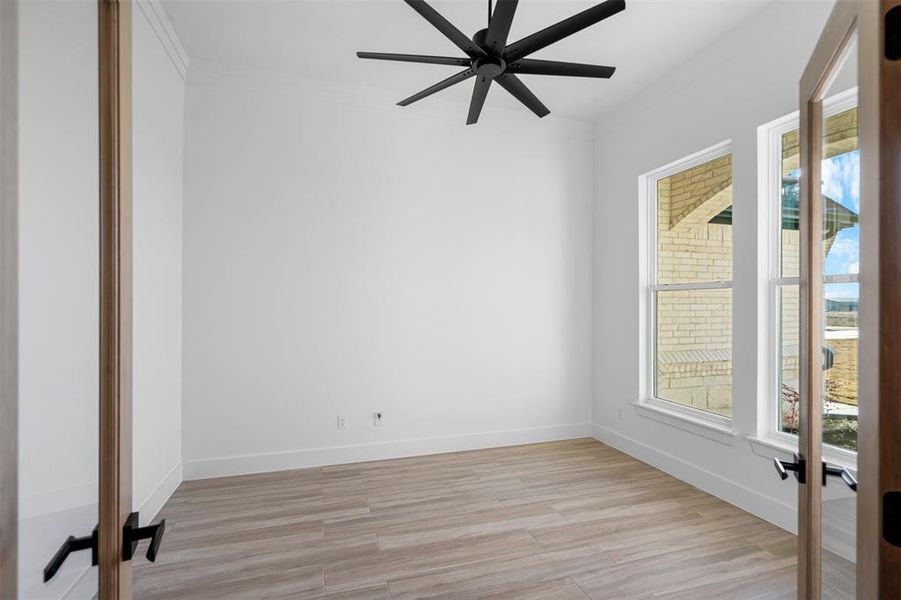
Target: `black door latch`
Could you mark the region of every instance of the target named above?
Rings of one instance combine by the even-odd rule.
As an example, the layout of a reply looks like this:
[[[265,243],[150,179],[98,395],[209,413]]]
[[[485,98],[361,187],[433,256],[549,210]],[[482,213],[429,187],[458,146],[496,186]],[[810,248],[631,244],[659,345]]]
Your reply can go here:
[[[795,476],[799,483],[805,483],[806,474],[805,467],[805,461],[798,453],[794,453],[794,462],[784,461],[774,457],[774,465],[778,475],[782,480],[786,480],[789,477],[787,471],[793,471]]]
[[[146,553],[146,558],[152,562],[156,560],[165,530],[165,519],[154,525],[139,527],[139,512],[132,512],[123,527],[123,548],[122,552],[124,560],[131,560],[140,541],[144,539],[150,539],[150,544]],[[91,549],[92,566],[98,565],[98,530],[96,525],[91,535],[79,538],[70,535],[64,542],[43,570],[43,579],[45,583],[55,576],[65,561],[72,552]]]
[[[96,526],[91,535],[78,538],[70,535],[64,542],[43,570],[43,579],[44,583],[48,582],[58,571],[71,552],[91,549],[91,565],[95,567],[98,563],[98,531]]]
[[[787,471],[793,471],[799,483],[805,483],[806,476],[805,471],[806,461],[797,453],[794,453],[794,461],[790,462],[774,458],[774,465],[778,475],[783,480],[787,479],[788,475]],[[829,464],[824,461],[822,475],[822,485],[826,487],[827,481],[827,476],[835,476],[840,477],[845,484],[853,491],[857,492],[857,481],[848,469],[838,466]]]
[[[165,519],[154,525],[139,527],[139,512],[134,512],[129,515],[123,528],[123,560],[131,560],[140,541],[144,539],[150,539],[150,544],[145,556],[150,562],[155,562],[162,540],[165,530]]]
[[[857,492],[857,480],[848,469],[838,466],[823,462],[823,485],[826,486],[826,476],[836,476],[841,478],[842,480],[852,491]]]

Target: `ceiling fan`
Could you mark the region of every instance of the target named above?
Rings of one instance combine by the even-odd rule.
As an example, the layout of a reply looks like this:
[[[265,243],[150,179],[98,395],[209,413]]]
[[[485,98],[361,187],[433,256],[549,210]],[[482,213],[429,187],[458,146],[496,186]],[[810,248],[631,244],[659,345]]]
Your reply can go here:
[[[357,52],[358,58],[459,66],[467,68],[399,102],[399,106],[406,106],[467,79],[476,77],[467,120],[467,125],[477,123],[492,81],[496,81],[540,118],[546,116],[551,111],[518,79],[517,74],[610,78],[615,71],[615,67],[525,58],[531,54],[603,20],[625,9],[625,0],[608,0],[508,45],[507,38],[519,0],[498,0],[493,12],[490,0],[488,27],[479,31],[470,39],[423,0],[404,0],[417,12],[464,52],[467,56],[463,58],[423,55]]]

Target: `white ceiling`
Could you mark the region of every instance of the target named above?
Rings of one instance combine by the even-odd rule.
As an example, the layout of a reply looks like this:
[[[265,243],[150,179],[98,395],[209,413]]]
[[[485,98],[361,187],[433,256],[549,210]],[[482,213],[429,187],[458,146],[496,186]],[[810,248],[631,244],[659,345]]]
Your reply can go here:
[[[356,59],[356,50],[463,56],[457,48],[401,0],[163,0],[163,4],[191,60],[212,61],[336,81],[378,86],[395,92],[399,100],[442,79],[460,69],[453,67]],[[627,0],[627,10],[531,56],[537,58],[611,65],[618,68],[611,80],[522,75],[522,79],[556,115],[591,119],[660,78],[773,0]],[[521,0],[509,38],[512,42],[591,6],[600,0]],[[430,4],[468,36],[487,25],[487,0],[433,0]],[[444,98],[468,104],[472,83],[468,81],[440,93]],[[493,86],[487,102],[527,110],[497,86]]]

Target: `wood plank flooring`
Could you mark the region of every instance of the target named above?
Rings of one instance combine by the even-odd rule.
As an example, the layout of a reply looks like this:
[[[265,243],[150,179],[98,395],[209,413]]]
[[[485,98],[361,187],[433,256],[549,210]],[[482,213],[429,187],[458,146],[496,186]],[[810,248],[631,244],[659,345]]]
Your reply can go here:
[[[160,513],[167,521],[166,538],[156,564],[139,559],[135,566],[135,598],[142,599],[322,598],[356,600],[443,598],[542,599],[653,599],[795,598],[795,538],[778,528],[598,442],[586,439],[255,475],[184,482]]]

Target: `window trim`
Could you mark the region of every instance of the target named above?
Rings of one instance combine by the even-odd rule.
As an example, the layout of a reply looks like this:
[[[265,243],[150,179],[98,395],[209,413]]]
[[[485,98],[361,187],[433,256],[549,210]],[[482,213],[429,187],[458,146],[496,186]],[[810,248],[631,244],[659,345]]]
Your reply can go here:
[[[668,401],[653,399],[632,402],[637,415],[657,421],[712,440],[728,446],[733,446],[740,436],[731,419]]]
[[[766,276],[766,307],[767,315],[765,347],[767,360],[765,378],[765,389],[758,395],[759,413],[763,418],[758,426],[758,435],[753,438],[759,441],[770,440],[783,446],[797,443],[798,435],[781,431],[779,406],[781,401],[780,376],[780,322],[781,318],[780,291],[783,287],[800,284],[800,277],[783,277],[781,270],[781,201],[782,135],[800,127],[799,110],[758,127],[759,162],[758,185],[766,206],[766,232],[765,243],[767,271]],[[855,87],[823,100],[823,117],[829,117],[858,106],[858,91]],[[824,456],[828,455],[847,463],[856,459],[857,452],[824,444]],[[823,284],[838,283],[859,283],[859,274],[823,275]]]
[[[701,423],[720,431],[734,431],[733,418],[702,410],[657,397],[655,393],[656,351],[656,298],[659,291],[671,291],[733,289],[733,281],[719,281],[665,284],[657,284],[657,182],[667,177],[733,153],[732,139],[727,139],[639,176],[640,246],[640,305],[641,314],[640,325],[645,330],[640,332],[640,365],[639,400],[635,403],[638,414],[646,417],[662,411],[674,421],[683,420],[690,424]]]

